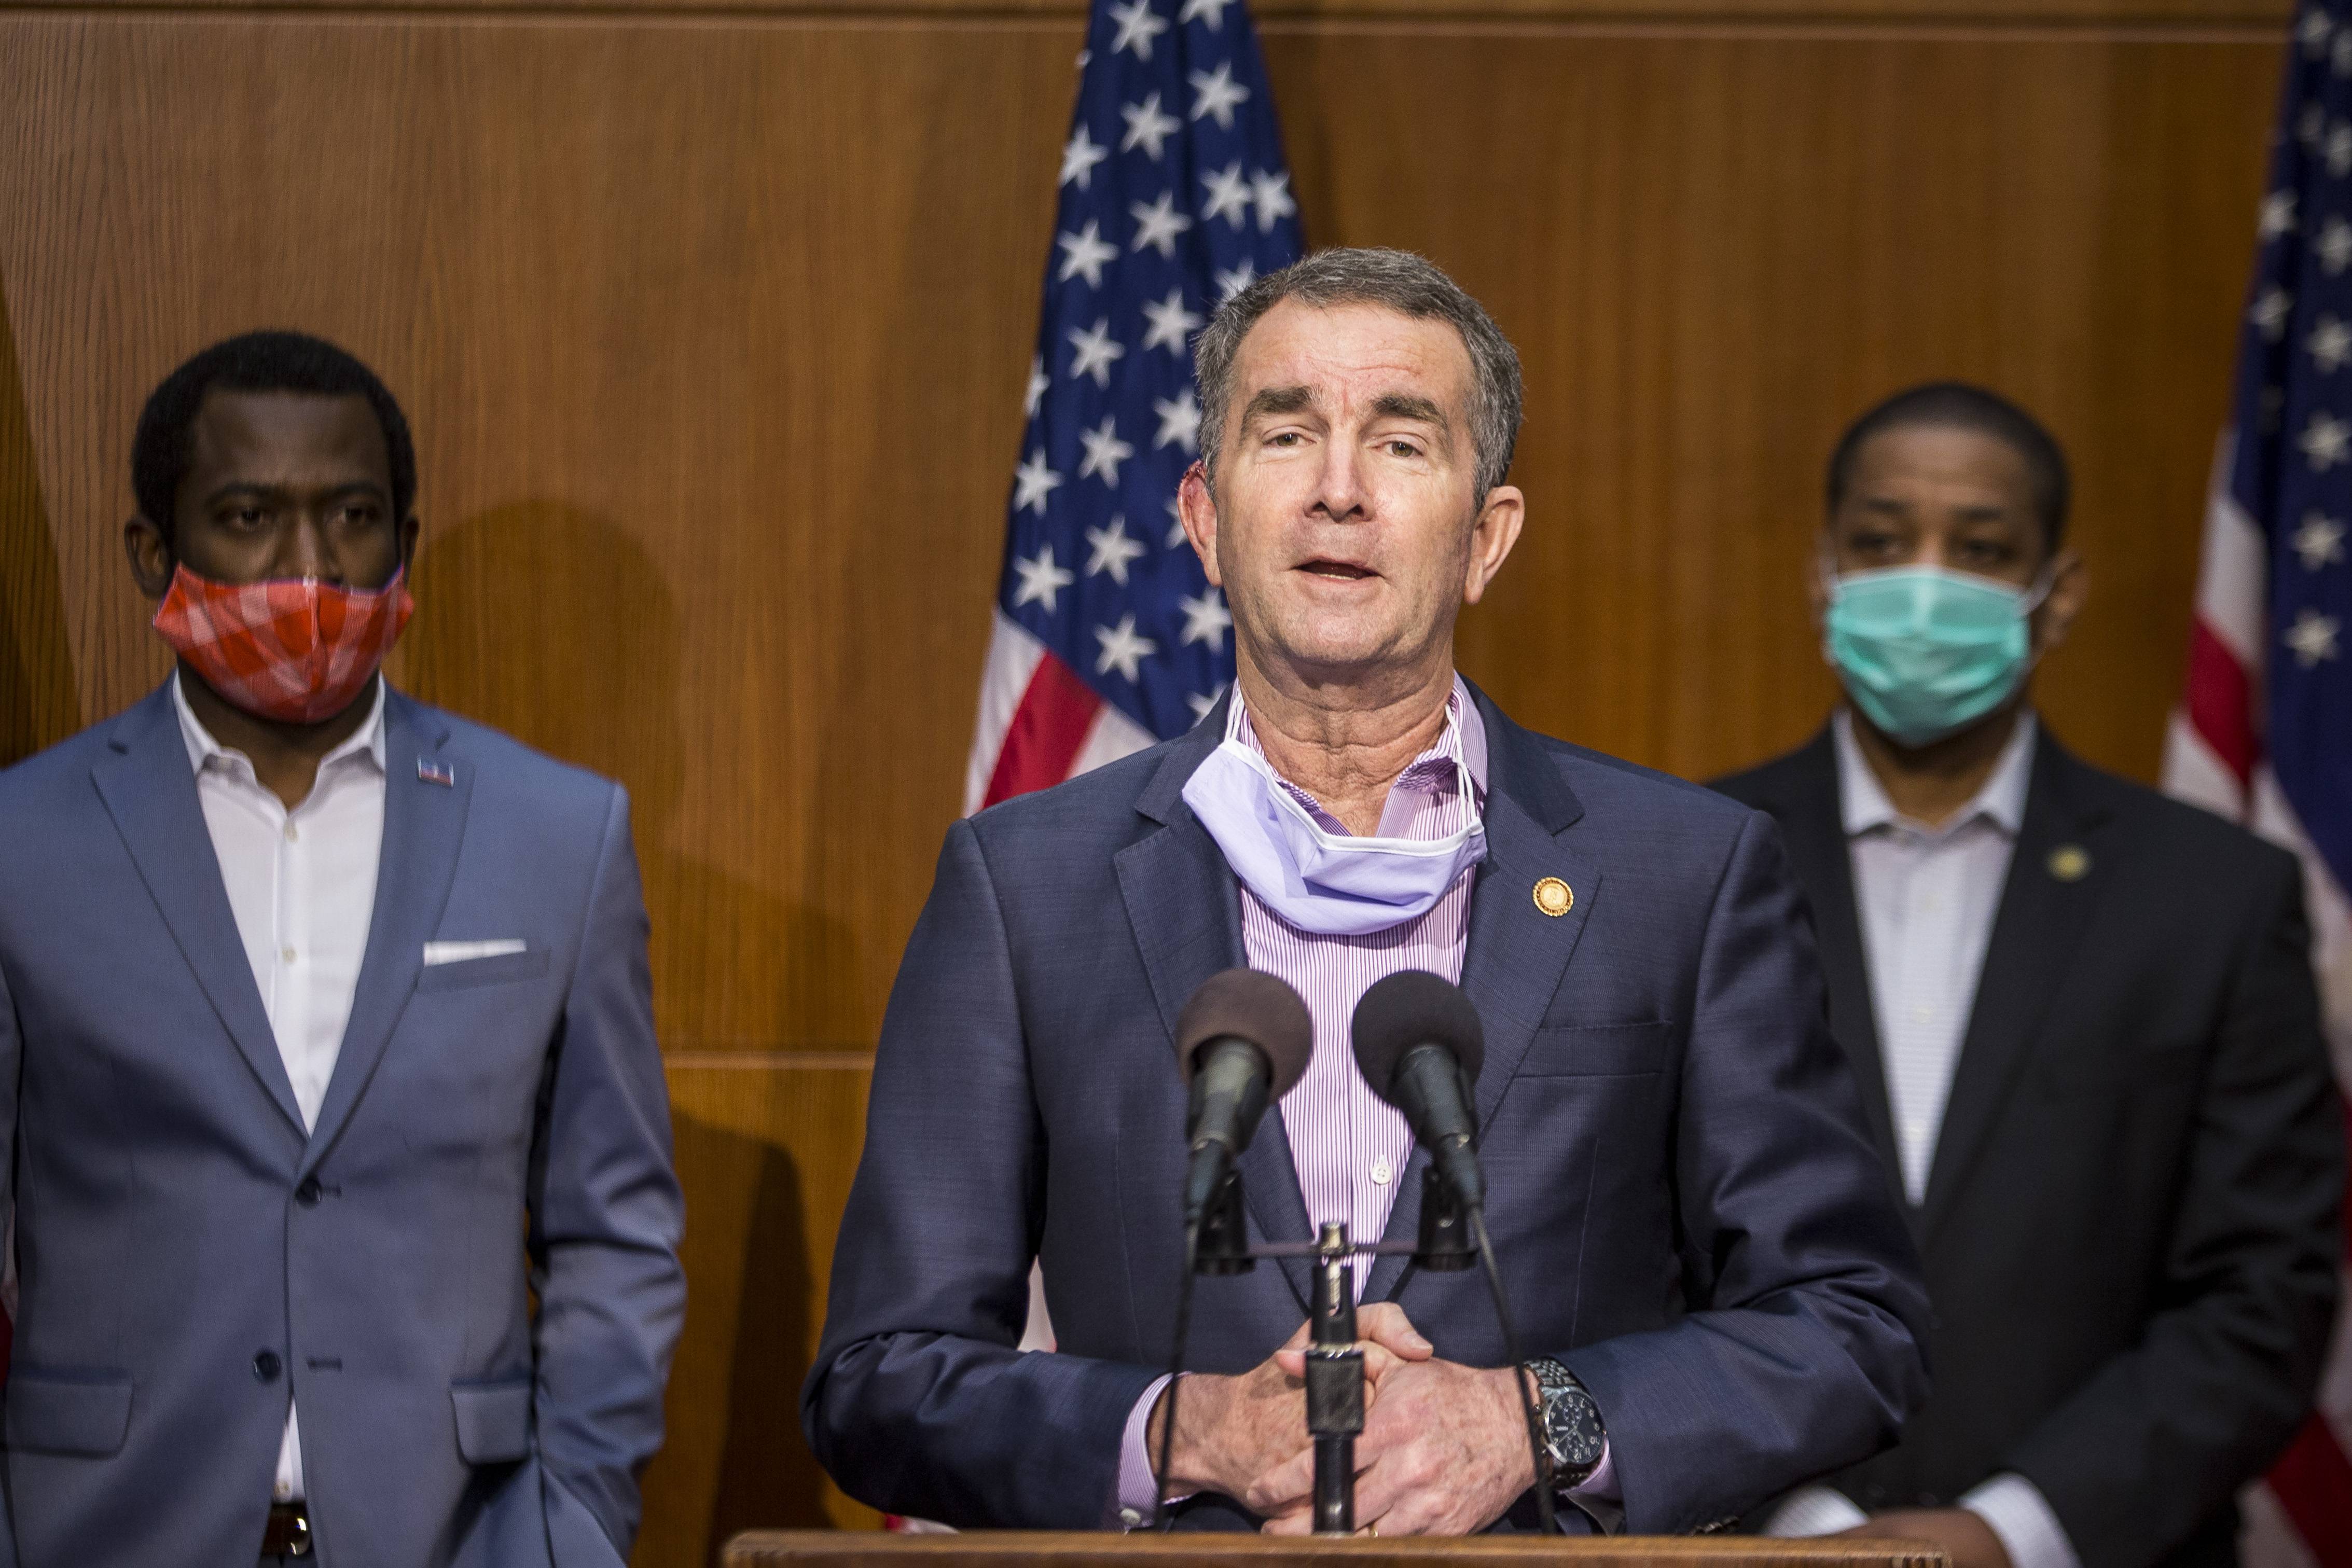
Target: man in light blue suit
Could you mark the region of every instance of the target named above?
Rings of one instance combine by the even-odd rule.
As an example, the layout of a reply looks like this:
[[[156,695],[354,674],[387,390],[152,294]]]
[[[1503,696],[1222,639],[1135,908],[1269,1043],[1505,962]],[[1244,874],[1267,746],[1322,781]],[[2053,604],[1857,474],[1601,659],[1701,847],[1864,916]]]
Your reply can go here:
[[[180,660],[173,678],[130,710],[0,776],[0,1179],[11,1176],[20,1301],[5,1397],[6,1512],[0,1563],[145,1568],[314,1562],[331,1568],[617,1568],[629,1552],[684,1302],[666,1092],[651,1020],[646,918],[623,790],[390,690],[376,668],[407,616],[415,459],[401,411],[366,367],[319,340],[266,332],[208,349],[162,383],[133,444],[139,512],[124,531],[133,572]]]
[[[1455,1533],[1538,1520],[1521,1386],[1538,1391],[1566,1528],[1672,1531],[1702,1528],[1888,1445],[1924,1395],[1925,1293],[1843,1058],[1828,1033],[1810,926],[1771,819],[1706,791],[1520,728],[1454,672],[1454,619],[1483,594],[1518,536],[1525,498],[1505,481],[1519,416],[1518,361],[1483,308],[1425,261],[1391,252],[1329,251],[1260,280],[1224,303],[1198,345],[1202,456],[1179,496],[1186,532],[1233,613],[1237,683],[1190,735],[954,825],[898,977],[877,1057],[865,1152],[841,1228],[823,1343],[803,1392],[803,1423],[817,1456],[854,1497],[960,1525],[1095,1528],[1140,1524],[1162,1491],[1188,1526],[1303,1531],[1310,1521],[1297,1344],[1310,1297],[1302,1259],[1199,1283],[1168,1466],[1156,1465],[1181,1255],[1187,1096],[1171,1047],[1177,1015],[1202,980],[1240,963],[1288,977],[1313,1005],[1314,1060],[1241,1159],[1253,1241],[1305,1244],[1324,1222],[1411,1247],[1429,1154],[1364,1086],[1349,1053],[1349,1012],[1377,977],[1410,967],[1456,977],[1483,1017],[1486,1054],[1475,1090],[1490,1221],[1528,1363],[1511,1366],[1481,1275],[1411,1270],[1391,1254],[1359,1279],[1378,1375],[1360,1445],[1356,1519],[1376,1533]],[[1019,1354],[1031,1257],[1039,1256],[1058,1353]],[[1576,617],[1591,589],[1571,584],[1559,613]]]

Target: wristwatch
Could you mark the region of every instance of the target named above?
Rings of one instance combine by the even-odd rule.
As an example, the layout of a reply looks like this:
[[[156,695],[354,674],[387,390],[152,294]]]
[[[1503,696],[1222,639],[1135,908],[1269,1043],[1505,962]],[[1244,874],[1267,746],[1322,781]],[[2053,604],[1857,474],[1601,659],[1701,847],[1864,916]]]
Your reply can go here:
[[[1597,1405],[1585,1386],[1559,1362],[1544,1357],[1525,1364],[1538,1384],[1542,1427],[1557,1485],[1564,1490],[1583,1483],[1599,1465],[1606,1448],[1606,1433]]]

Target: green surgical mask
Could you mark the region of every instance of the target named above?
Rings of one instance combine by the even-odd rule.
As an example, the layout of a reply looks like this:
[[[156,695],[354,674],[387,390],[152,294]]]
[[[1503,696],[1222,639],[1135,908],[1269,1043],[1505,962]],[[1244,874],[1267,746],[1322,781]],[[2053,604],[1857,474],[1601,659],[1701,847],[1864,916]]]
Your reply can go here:
[[[1930,566],[1853,572],[1829,580],[1825,651],[1855,706],[1882,731],[1906,747],[1923,745],[1953,734],[1997,709],[2014,694],[2032,664],[2028,617],[2047,591],[2046,583],[2031,590]]]

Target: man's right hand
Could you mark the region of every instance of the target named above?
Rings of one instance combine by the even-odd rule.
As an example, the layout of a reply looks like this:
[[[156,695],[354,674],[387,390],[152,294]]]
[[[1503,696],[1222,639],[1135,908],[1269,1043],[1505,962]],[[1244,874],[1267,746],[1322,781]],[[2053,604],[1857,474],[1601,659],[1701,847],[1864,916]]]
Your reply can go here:
[[[1303,1323],[1280,1350],[1250,1372],[1237,1375],[1184,1375],[1168,1474],[1159,1478],[1163,1493],[1179,1496],[1208,1490],[1239,1498],[1258,1477],[1308,1448],[1302,1379],[1285,1372],[1276,1360],[1285,1352],[1297,1352],[1308,1343],[1309,1324]],[[1393,1303],[1380,1302],[1359,1311],[1360,1348],[1364,1352],[1367,1404],[1376,1397],[1380,1381],[1397,1366],[1429,1359],[1434,1350]],[[1167,1399],[1164,1389],[1149,1416],[1146,1430],[1150,1459],[1157,1471]]]

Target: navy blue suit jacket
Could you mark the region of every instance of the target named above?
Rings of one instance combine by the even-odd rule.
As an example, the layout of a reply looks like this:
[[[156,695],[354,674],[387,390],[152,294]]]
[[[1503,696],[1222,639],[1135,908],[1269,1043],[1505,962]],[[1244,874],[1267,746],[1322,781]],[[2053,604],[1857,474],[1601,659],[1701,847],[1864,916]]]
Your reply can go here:
[[[1463,983],[1483,1014],[1488,1053],[1475,1088],[1493,1235],[1528,1354],[1558,1355],[1591,1389],[1605,1417],[1631,1531],[1688,1531],[1881,1449],[1924,1396],[1925,1295],[1843,1054],[1829,1035],[1809,922],[1769,818],[1689,785],[1526,732],[1479,696],[1491,751],[1485,862],[1475,891]],[[824,1339],[803,1393],[803,1422],[815,1454],[849,1493],[880,1508],[968,1526],[1098,1527],[1110,1521],[1124,1424],[1168,1355],[1180,1260],[1185,1107],[1171,1027],[1195,986],[1244,958],[1236,880],[1180,791],[1223,733],[1222,707],[1181,739],[955,824],[896,983],[877,1054],[864,1155],[839,1235]],[[1187,1365],[1232,1374],[1258,1364],[1304,1321],[1309,1281],[1297,1260],[1198,1285]],[[1395,1298],[1447,1359],[1493,1366],[1506,1358],[1483,1277],[1412,1271],[1392,1255],[1372,1268],[1365,1299]],[[1254,1239],[1306,1241],[1311,1231],[1279,1115],[1269,1115],[1242,1162]],[[1017,1354],[1032,1255],[1040,1256],[1059,1353]],[[1416,1236],[1423,1151],[1402,1180],[1387,1238]],[[1545,876],[1570,885],[1573,909],[1549,917],[1531,897]]]

